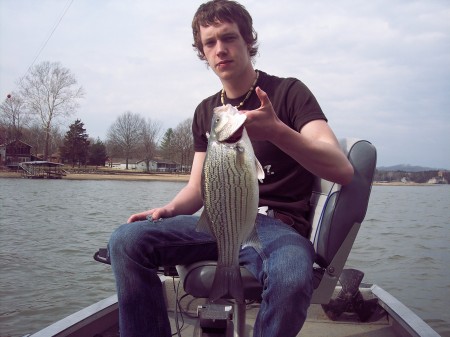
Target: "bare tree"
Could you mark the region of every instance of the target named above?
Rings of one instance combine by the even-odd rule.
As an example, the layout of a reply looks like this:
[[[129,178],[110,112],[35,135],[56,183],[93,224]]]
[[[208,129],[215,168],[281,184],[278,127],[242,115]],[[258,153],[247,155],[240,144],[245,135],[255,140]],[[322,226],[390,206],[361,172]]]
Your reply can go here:
[[[127,111],[118,117],[114,123],[110,127],[108,131],[107,137],[110,149],[116,154],[123,156],[126,160],[126,169],[128,169],[129,160],[136,152],[139,148],[142,134],[143,126],[145,123],[145,119],[138,114]]]
[[[141,146],[142,148],[141,155],[146,164],[146,169],[148,173],[150,166],[150,161],[155,157],[162,126],[161,122],[157,121],[152,121],[149,117],[148,120],[143,124],[141,138],[142,143]]]
[[[69,69],[63,67],[58,63],[42,62],[31,69],[24,78],[21,79],[19,83],[21,89],[21,93],[26,107],[29,111],[37,116],[40,121],[45,133],[44,159],[47,160],[49,153],[49,146],[52,126],[55,120],[59,118],[67,117],[74,113],[79,105],[77,100],[84,96],[83,89],[77,86],[77,81]]]
[[[23,128],[29,120],[29,116],[26,114],[24,102],[21,96],[17,92],[13,92],[7,95],[7,97],[0,107],[1,111],[0,116],[1,123],[5,126],[6,131],[6,135],[2,135],[5,141],[21,139],[23,132]]]
[[[63,145],[64,141],[64,134],[59,125],[56,125],[51,128],[50,136],[49,138],[50,140],[48,146],[49,151],[49,155],[58,152],[61,146]],[[46,133],[45,136],[47,135]]]
[[[43,153],[44,146],[45,140],[45,135],[42,129],[40,124],[36,121],[33,121],[28,128],[24,130],[24,133],[23,140],[27,143],[32,146],[32,150],[31,148],[32,153],[36,156]]]
[[[173,133],[173,144],[176,150],[178,162],[181,164],[183,172],[188,165],[190,165],[193,159],[194,152],[193,149],[192,122],[192,118],[189,118],[178,124]]]

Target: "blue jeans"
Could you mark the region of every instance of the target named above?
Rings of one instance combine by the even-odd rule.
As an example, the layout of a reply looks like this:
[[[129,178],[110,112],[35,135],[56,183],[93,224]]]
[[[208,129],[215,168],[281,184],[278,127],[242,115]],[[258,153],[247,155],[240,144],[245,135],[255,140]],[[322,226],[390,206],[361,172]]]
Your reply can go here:
[[[121,337],[141,336],[156,337],[171,337],[170,326],[164,301],[162,285],[156,271],[158,266],[166,265],[189,264],[197,261],[217,259],[217,247],[213,238],[209,235],[195,230],[198,219],[196,216],[179,216],[155,221],[140,221],[120,226],[112,235],[108,247],[112,267],[115,277],[119,302],[120,328]],[[256,226],[262,249],[257,252],[252,246],[240,250],[240,263],[248,269],[263,285],[262,301],[254,329],[254,337],[293,337],[297,335],[305,320],[313,290],[313,272],[314,250],[310,241],[298,234],[295,230],[276,219],[258,214]]]

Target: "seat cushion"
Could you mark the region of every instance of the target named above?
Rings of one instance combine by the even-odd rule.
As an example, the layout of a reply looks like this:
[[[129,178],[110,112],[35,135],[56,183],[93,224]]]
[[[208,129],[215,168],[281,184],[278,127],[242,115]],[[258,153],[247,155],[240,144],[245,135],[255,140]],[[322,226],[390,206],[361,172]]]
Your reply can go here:
[[[188,265],[178,265],[176,268],[181,279],[185,292],[197,298],[208,298],[210,293],[214,278],[217,265],[216,261],[201,261]],[[261,301],[262,287],[258,280],[244,267],[240,267],[244,290],[244,298],[248,300],[254,300]],[[315,290],[317,288],[324,273],[323,269],[319,268],[315,268],[313,281]]]
[[[195,297],[202,298],[208,298],[213,282],[217,265],[215,261],[202,261],[189,265],[176,266],[179,275],[183,283],[184,290],[189,294]],[[244,298],[250,300],[261,300],[262,287],[256,278],[245,268],[241,267],[240,269],[244,287]]]

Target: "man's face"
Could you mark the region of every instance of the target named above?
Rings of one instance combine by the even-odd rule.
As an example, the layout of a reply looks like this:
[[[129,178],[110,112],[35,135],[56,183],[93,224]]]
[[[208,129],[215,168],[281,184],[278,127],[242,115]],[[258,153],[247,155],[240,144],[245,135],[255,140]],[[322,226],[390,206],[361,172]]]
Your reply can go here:
[[[203,46],[203,51],[209,65],[219,77],[220,79],[227,80],[237,78],[252,65],[248,47],[241,34],[236,23],[218,22],[217,24],[205,27],[200,25],[200,35]]]

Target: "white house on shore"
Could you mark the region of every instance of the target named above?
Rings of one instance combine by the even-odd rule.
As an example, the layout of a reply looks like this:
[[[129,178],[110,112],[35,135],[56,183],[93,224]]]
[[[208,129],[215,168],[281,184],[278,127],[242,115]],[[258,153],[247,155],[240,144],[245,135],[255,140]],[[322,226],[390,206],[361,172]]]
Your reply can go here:
[[[180,171],[180,165],[172,161],[158,160],[151,160],[149,163],[148,171],[153,172],[176,172]],[[133,159],[129,159],[128,164],[128,170],[147,171],[147,165],[145,161]],[[126,170],[126,160],[122,159],[112,159],[105,164],[106,167],[119,169]]]
[[[440,171],[439,170],[438,175],[439,176],[431,178],[428,182],[430,184],[448,184],[448,183],[447,179],[445,179],[443,171]]]

